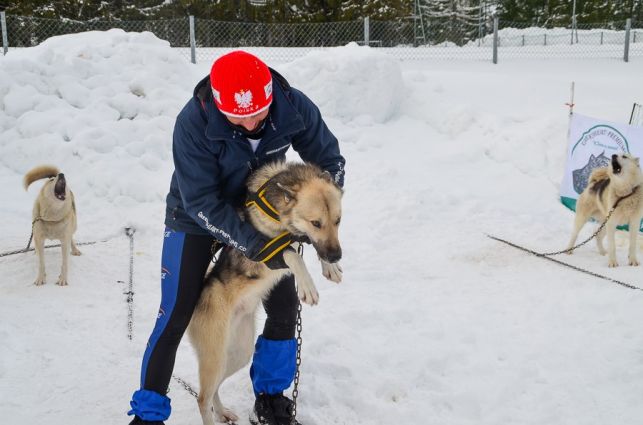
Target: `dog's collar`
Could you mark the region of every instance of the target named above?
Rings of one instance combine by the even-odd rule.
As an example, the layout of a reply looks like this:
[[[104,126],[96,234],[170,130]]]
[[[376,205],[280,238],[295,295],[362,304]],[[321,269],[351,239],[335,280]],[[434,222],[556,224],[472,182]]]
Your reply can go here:
[[[245,205],[247,207],[254,205],[258,210],[268,217],[276,222],[280,222],[280,218],[279,214],[275,208],[269,203],[265,197],[265,193],[270,179],[261,185],[257,191],[248,193],[247,199]]]
[[[616,208],[620,202],[635,194],[639,188],[640,186],[639,184],[632,189],[631,193],[625,196],[619,198],[616,202],[612,208],[615,209],[617,209]]]

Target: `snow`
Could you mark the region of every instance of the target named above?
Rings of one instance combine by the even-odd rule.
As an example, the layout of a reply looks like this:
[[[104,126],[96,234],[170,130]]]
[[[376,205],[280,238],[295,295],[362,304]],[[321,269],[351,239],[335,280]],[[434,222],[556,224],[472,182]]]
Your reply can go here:
[[[304,254],[321,293],[320,306],[303,310],[303,354],[299,416],[303,424],[586,424],[634,424],[643,416],[643,348],[641,293],[559,267],[486,238],[488,232],[541,251],[565,247],[574,217],[557,201],[565,156],[570,82],[576,81],[576,111],[616,122],[627,121],[633,102],[642,100],[638,88],[643,62],[514,59],[496,65],[486,62],[399,62],[373,48],[349,46],[311,53],[291,63],[271,63],[295,85],[309,95],[320,107],[348,162],[342,228],[344,282],[337,286],[324,280],[311,249]],[[22,175],[36,164],[51,163],[60,166],[76,196],[79,220],[78,241],[105,241],[79,247],[84,255],[71,258],[68,288],[54,285],[61,258],[56,248],[46,252],[47,285],[33,286],[37,264],[33,253],[0,258],[0,405],[0,419],[7,424],[47,423],[52,425],[125,424],[130,395],[138,386],[141,358],[160,303],[159,272],[165,197],[172,169],[171,136],[175,116],[191,95],[194,84],[208,72],[209,62],[193,65],[152,34],[113,30],[55,37],[34,48],[13,51],[0,60],[0,189],[3,196],[1,252],[23,247],[29,235],[32,203],[40,184],[22,191]],[[625,266],[612,270],[591,244],[562,260],[643,287],[640,269]],[[246,423],[253,396],[246,368],[223,384],[222,398]],[[201,424],[195,400],[174,380],[170,384],[173,414],[167,424]],[[126,292],[129,269],[129,242],[122,228],[135,226],[133,341],[128,341]],[[186,338],[179,350],[174,373],[195,386],[198,382],[195,357]],[[623,264],[626,254],[626,235],[618,234],[618,255]]]

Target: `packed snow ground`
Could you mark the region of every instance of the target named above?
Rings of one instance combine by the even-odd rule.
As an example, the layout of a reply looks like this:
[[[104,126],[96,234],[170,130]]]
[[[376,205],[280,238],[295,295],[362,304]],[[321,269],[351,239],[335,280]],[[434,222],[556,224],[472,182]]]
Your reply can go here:
[[[563,171],[570,81],[576,81],[576,110],[611,121],[626,121],[633,102],[643,100],[640,84],[643,61],[508,61],[499,65],[471,62],[399,62],[372,49],[351,46],[312,53],[292,63],[274,65],[319,104],[348,161],[342,230],[344,281],[338,286],[324,281],[310,249],[305,254],[321,292],[321,305],[303,310],[303,357],[299,417],[305,425],[344,424],[537,425],[638,423],[643,415],[643,294],[557,266],[485,238],[488,232],[543,250],[563,248],[571,231],[572,215],[558,202],[558,187]],[[126,424],[129,396],[138,387],[140,362],[160,301],[159,278],[165,195],[172,170],[171,135],[175,116],[191,95],[193,85],[209,71],[207,62],[195,67],[155,36],[114,30],[52,38],[39,46],[0,56],[0,193],[2,197],[2,252],[23,247],[29,237],[32,204],[41,183],[23,191],[21,178],[28,169],[44,162],[60,166],[78,200],[78,241],[107,241],[82,247],[82,257],[72,257],[68,288],[54,285],[60,266],[59,250],[46,251],[47,285],[34,287],[37,263],[32,253],[0,258],[0,422],[13,425],[44,423],[49,425]],[[592,244],[563,259],[586,268],[643,286],[641,269],[625,266],[611,270]],[[246,368],[223,385],[222,398],[246,423],[253,398]],[[167,424],[201,424],[195,400],[174,381],[169,385],[174,413]],[[126,283],[128,279],[129,245],[123,227],[135,226],[133,342],[127,339]],[[198,382],[194,355],[186,338],[179,350],[175,373],[194,385]],[[625,235],[619,235],[618,259],[625,263]]]

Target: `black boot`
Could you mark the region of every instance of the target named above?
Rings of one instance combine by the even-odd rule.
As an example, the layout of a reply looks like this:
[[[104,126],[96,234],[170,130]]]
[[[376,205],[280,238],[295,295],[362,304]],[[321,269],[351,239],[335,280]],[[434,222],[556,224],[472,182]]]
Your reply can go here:
[[[164,422],[160,421],[145,421],[140,418],[136,415],[132,421],[131,421],[129,425],[164,425]]]
[[[282,394],[269,395],[265,394],[260,394],[256,399],[253,412],[250,417],[250,422],[254,425],[291,425],[291,417],[294,405],[293,401]],[[297,420],[293,425],[301,425]]]

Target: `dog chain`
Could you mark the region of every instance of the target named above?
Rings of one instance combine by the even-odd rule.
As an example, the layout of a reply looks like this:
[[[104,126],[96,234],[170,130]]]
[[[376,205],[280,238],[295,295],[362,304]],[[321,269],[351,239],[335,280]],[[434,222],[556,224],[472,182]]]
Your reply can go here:
[[[612,282],[630,289],[638,290],[643,291],[643,288],[638,287],[634,285],[621,281],[612,278],[587,270],[583,269],[579,267],[550,257],[545,254],[539,253],[529,249],[503,239],[487,234],[486,236],[497,241],[501,242],[513,247],[532,254],[539,257],[549,260],[556,263],[570,268],[592,276]]]
[[[487,234],[485,235],[490,238],[534,255],[551,261],[583,273],[609,281],[630,289],[639,290],[643,291],[643,288],[596,273],[550,257],[551,256],[571,252],[575,249],[584,245],[597,236],[603,229],[621,201],[633,195],[639,188],[639,186],[635,186],[630,194],[619,198],[611,209],[603,222],[602,222],[597,231],[587,239],[580,243],[570,248],[563,250],[554,252],[542,253],[537,252],[500,238]]]
[[[185,390],[195,398],[198,398],[198,393],[185,381],[181,378],[173,374],[172,376],[175,380],[177,382],[181,385],[182,385]]]
[[[178,383],[191,395],[195,398],[198,399],[198,394],[192,387],[192,386],[181,378],[173,374],[172,377]],[[229,425],[236,425],[236,423],[235,422],[231,420],[227,420],[225,423]],[[168,391],[169,393],[169,388]]]
[[[596,237],[603,229],[616,209],[620,202],[629,197],[633,195],[639,188],[639,186],[635,186],[632,190],[630,194],[619,198],[609,212],[605,219],[594,233],[589,238],[578,244],[570,248],[563,250],[554,252],[540,253],[533,251],[529,251],[534,254],[541,257],[557,255],[564,253],[569,253],[578,248],[584,245]]]
[[[0,258],[2,257],[9,256],[17,254],[30,252],[36,250],[33,248],[29,248],[27,249],[23,249],[11,251],[3,252],[5,253],[0,254]],[[86,242],[76,243],[76,246],[79,246],[92,245],[97,243],[97,241],[91,241],[90,242]],[[53,244],[49,245],[46,245],[42,248],[46,249],[53,248],[57,248],[61,247],[61,244]],[[99,242],[108,242],[105,240],[100,240],[102,241],[98,241]]]
[[[10,256],[12,255],[29,252],[35,250],[35,248],[30,248],[33,237],[33,226],[36,221],[43,220],[39,217],[32,222],[32,230],[26,248],[18,250],[11,251],[5,252],[0,254],[0,257]],[[96,241],[76,243],[77,246],[90,245],[96,244]],[[52,245],[47,245],[42,248],[46,249],[51,248],[56,248],[61,246],[61,244],[50,244]],[[103,240],[102,242],[107,242]]]
[[[299,394],[298,388],[300,375],[301,355],[302,339],[301,335],[302,331],[302,320],[301,315],[302,307],[301,302],[298,298],[297,317],[296,328],[297,332],[296,341],[297,341],[296,364],[296,369],[293,384],[293,390],[292,394],[293,402],[290,425],[297,425],[296,417],[297,413],[297,398]],[[297,251],[298,254],[303,257],[304,245],[300,241]]]
[[[302,307],[301,302],[298,302],[297,317],[297,336],[296,340],[297,342],[296,365],[296,370],[294,378],[294,384],[292,393],[293,403],[291,415],[291,425],[297,425],[296,417],[297,413],[297,398],[299,393],[298,388],[300,375],[301,355],[302,338],[301,336],[302,328],[302,324],[301,315]]]
[[[133,325],[133,294],[134,296],[133,287],[133,268],[134,246],[134,237],[135,229],[131,227],[126,227],[125,232],[129,239],[130,245],[130,253],[129,274],[128,291],[124,293],[127,297],[128,311],[128,339],[132,341]]]
[[[597,230],[588,238],[582,242],[570,248],[564,250],[553,252],[541,253],[533,252],[535,255],[543,257],[557,255],[564,253],[569,253],[578,248],[586,244],[596,237],[603,229],[607,223],[609,219],[615,210],[618,204],[618,200],[615,205],[609,212],[605,220],[601,224]]]

